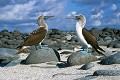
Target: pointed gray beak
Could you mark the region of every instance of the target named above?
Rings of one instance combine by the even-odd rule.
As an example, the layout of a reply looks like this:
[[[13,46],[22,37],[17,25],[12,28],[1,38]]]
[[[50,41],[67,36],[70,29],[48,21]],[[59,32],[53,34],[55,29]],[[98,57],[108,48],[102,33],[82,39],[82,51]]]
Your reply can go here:
[[[69,17],[66,19],[75,19],[75,17]]]
[[[69,17],[66,19],[70,19],[79,20],[79,16],[77,15],[73,17]]]
[[[45,21],[46,19],[54,17],[55,16],[44,16]]]

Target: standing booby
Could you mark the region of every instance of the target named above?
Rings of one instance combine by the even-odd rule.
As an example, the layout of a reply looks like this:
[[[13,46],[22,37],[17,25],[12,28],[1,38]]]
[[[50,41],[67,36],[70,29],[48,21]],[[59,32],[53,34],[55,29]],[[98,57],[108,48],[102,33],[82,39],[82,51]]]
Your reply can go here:
[[[35,30],[31,33],[30,34],[25,40],[24,43],[17,47],[18,48],[22,49],[21,48],[24,46],[32,46],[33,45],[38,46],[40,44],[41,47],[41,42],[43,41],[46,36],[48,31],[48,27],[46,23],[45,24],[45,20],[49,18],[53,17],[55,16],[40,16],[38,19],[38,25],[41,27],[39,28],[36,30]],[[21,51],[22,50],[20,50],[20,51]]]
[[[70,18],[68,19],[73,19],[77,20],[76,27],[76,33],[78,37],[78,42],[79,40],[81,47],[82,45],[83,50],[80,51],[83,53],[88,53],[88,48],[93,47],[96,51],[97,52],[100,54],[105,55],[100,51],[106,52],[101,48],[99,47],[96,39],[93,34],[92,34],[86,29],[84,27],[86,23],[86,19],[85,16],[81,15],[77,15],[79,16],[75,16],[74,18]]]

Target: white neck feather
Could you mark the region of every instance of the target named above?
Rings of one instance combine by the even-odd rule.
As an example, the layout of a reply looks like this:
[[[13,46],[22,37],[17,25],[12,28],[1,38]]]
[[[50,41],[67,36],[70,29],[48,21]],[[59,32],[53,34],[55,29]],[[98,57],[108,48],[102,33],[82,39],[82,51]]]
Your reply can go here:
[[[82,29],[83,28],[81,23],[79,22],[76,23],[76,28],[81,28]]]

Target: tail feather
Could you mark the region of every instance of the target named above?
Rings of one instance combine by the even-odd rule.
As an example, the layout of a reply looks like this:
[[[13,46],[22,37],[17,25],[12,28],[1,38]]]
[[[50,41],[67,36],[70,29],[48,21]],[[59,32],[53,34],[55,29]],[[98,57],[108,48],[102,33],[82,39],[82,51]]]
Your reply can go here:
[[[99,51],[100,50],[102,51],[105,52],[102,48],[98,47],[98,49],[94,47],[94,49],[96,50],[96,52],[98,52],[100,54],[106,56],[105,54]],[[98,49],[100,49],[98,50]]]
[[[104,52],[105,52],[103,49],[98,46],[98,49]]]
[[[96,53],[97,52],[102,55],[107,56],[105,54],[101,52],[96,49]]]
[[[18,51],[16,54],[19,54],[23,52],[25,50],[22,48],[19,50]]]
[[[14,49],[20,49],[24,46],[19,45],[21,46],[18,46]]]

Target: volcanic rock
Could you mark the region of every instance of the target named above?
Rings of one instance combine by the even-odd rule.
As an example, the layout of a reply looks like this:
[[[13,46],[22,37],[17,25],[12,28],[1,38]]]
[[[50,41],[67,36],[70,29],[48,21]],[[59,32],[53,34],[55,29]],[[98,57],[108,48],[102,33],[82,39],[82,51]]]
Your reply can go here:
[[[32,51],[28,57],[27,57],[25,61],[24,61],[21,63],[28,64],[35,64],[48,62],[53,61],[59,62],[60,60],[60,55],[57,51],[52,49],[53,48],[45,48],[47,49],[43,48],[45,49],[41,49],[34,51]]]

